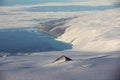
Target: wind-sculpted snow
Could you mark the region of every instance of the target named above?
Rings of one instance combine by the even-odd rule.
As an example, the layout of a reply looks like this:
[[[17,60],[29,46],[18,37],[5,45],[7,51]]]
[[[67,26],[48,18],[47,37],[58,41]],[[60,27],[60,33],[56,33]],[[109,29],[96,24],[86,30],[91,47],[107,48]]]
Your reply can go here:
[[[83,51],[95,51],[100,52],[113,51],[120,50],[120,36],[119,38],[120,32],[119,33],[120,27],[120,16],[119,11],[120,9],[113,9],[111,10],[101,11],[93,13],[92,13],[89,15],[77,17],[64,20],[60,19],[60,20],[46,22],[44,23],[40,23],[38,26],[40,29],[41,30],[49,33],[55,36],[57,36],[57,40],[61,40],[65,42],[69,42],[69,43],[73,44],[73,48],[74,50]]]
[[[119,73],[120,62],[119,64],[120,56],[119,51],[115,52],[101,53],[81,52],[73,51],[61,51],[57,52],[52,52],[36,53],[26,56],[12,56],[8,57],[0,58],[0,71],[3,72],[3,76],[1,77],[6,78],[3,80],[119,80],[120,78]],[[65,55],[70,58],[72,59],[72,61],[57,63],[53,63],[54,60],[61,56],[61,55]]]

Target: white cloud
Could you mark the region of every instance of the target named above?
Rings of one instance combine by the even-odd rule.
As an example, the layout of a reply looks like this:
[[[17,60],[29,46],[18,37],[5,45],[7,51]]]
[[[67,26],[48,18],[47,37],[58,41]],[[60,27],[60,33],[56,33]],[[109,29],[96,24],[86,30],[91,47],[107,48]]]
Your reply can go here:
[[[3,27],[1,28],[6,27],[23,27],[34,26],[34,25],[38,23],[34,21],[32,21],[30,20],[37,19],[49,19],[47,18],[52,19],[56,18],[54,19],[56,19],[68,17],[78,16],[87,15],[93,13],[97,12],[96,11],[92,12],[92,11],[72,12],[32,12],[22,11],[23,9],[28,8],[34,7],[45,6],[62,6],[77,5],[92,6],[106,5],[110,5],[118,1],[108,0],[110,1],[106,0],[97,0],[93,1],[94,0],[90,1],[81,2],[77,2],[61,3],[63,2],[59,3],[46,3],[42,4],[30,5],[24,5],[8,6],[1,6],[0,9],[0,11],[1,9],[0,14],[7,14],[5,15],[0,15],[0,28]]]
[[[0,28],[4,28],[7,27],[5,28],[10,27],[23,27],[34,26],[38,23],[40,22],[34,21],[31,20],[35,19],[41,19],[42,22],[44,19],[57,19],[69,17],[79,16],[86,15],[93,13],[95,12],[86,12],[88,11],[82,12],[31,12],[21,11],[19,12],[7,12],[11,15],[4,15],[0,16],[1,20],[0,18]]]

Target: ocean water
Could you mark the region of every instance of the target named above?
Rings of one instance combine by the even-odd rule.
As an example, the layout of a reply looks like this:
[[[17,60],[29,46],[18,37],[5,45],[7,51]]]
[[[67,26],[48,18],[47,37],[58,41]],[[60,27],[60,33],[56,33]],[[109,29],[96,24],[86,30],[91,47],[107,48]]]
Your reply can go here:
[[[29,53],[39,52],[52,51],[59,51],[69,49],[73,48],[72,47],[72,45],[70,44],[58,41],[55,40],[55,37],[52,36],[46,33],[42,32],[41,33],[39,29],[38,29],[32,25],[32,27],[30,26],[26,28],[5,28],[1,26],[5,26],[3,24],[1,25],[0,26],[1,27],[3,28],[0,28],[0,55],[7,54],[11,55],[15,55]],[[43,3],[56,2],[65,2],[74,1],[72,0],[0,0],[0,7],[4,7],[8,6],[11,7],[15,5],[30,5]],[[0,17],[2,22],[0,23],[8,24],[9,27],[9,22],[14,23],[14,25],[18,23],[15,23],[11,21],[12,20],[18,21],[17,20],[16,18],[11,18],[9,17],[14,16],[17,14],[12,14],[12,15],[9,13],[5,14],[3,9],[3,11],[0,12]],[[32,22],[33,20],[37,22],[39,23],[40,19],[41,21],[45,20],[40,18],[39,19],[37,18],[33,18],[32,20],[28,20],[28,22]],[[17,22],[21,22],[22,25],[22,22],[21,21],[25,22],[26,21],[24,18],[20,21]],[[21,15],[17,18],[21,18],[22,17]],[[13,12],[17,12],[19,14],[17,11],[13,11]],[[4,19],[4,17],[5,15],[6,19]],[[13,8],[15,8],[14,6]],[[8,19],[8,23],[7,21]],[[16,27],[18,27],[17,25]],[[9,20],[10,19],[10,22]]]
[[[57,51],[61,50],[70,49],[72,48],[71,44],[66,43],[58,41],[56,41],[54,37],[46,33],[42,32],[40,32],[37,28],[31,27],[29,28],[20,28],[4,29],[0,29],[0,51],[1,55],[3,53],[9,53],[11,55],[15,55],[20,53],[24,53],[22,54],[27,53],[37,52],[52,51]]]

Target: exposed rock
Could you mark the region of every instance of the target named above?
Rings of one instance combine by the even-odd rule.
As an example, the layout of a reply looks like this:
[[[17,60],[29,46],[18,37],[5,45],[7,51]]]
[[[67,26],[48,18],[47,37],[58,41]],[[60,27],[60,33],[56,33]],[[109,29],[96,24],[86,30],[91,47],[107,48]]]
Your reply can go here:
[[[54,20],[42,23],[39,23],[37,26],[40,30],[41,31],[48,33],[53,36],[56,37],[58,37],[62,35],[65,31],[68,26],[65,26],[65,23],[69,20],[73,18],[66,18],[62,19]]]
[[[58,58],[54,61],[52,62],[55,63],[59,63],[69,61],[73,60],[63,55],[62,56]]]

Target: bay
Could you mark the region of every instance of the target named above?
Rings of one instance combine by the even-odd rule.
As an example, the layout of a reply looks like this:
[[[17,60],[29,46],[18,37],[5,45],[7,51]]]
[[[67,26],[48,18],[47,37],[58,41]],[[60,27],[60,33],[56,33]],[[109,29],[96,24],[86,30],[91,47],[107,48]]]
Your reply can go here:
[[[72,45],[70,44],[58,41],[55,40],[55,37],[52,36],[46,33],[39,31],[40,30],[34,27],[30,27],[28,28],[18,28],[4,29],[0,29],[0,53],[10,53],[10,55],[17,55],[19,53],[24,53],[22,54],[27,53],[39,52],[50,51],[58,51],[62,50],[71,49],[72,47]]]

